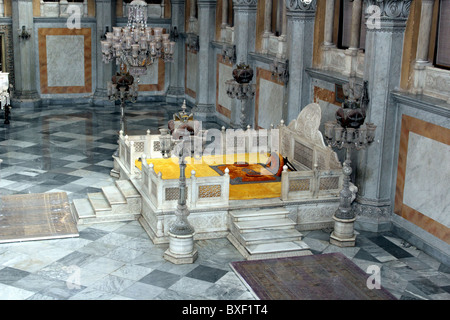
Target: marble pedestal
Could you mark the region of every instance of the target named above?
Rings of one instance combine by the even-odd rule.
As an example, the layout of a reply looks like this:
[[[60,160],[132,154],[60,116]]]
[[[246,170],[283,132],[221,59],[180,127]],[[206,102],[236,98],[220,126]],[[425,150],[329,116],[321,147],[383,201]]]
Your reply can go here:
[[[164,258],[170,262],[176,264],[191,264],[196,260],[198,256],[198,252],[194,246],[194,239],[193,241],[194,234],[184,235],[176,235],[169,232],[169,247],[164,254]]]
[[[350,219],[342,219],[338,218],[333,214],[333,219],[335,222],[334,226],[334,230],[330,236],[330,243],[337,246],[342,247],[350,247],[355,246],[356,239],[356,235],[354,233],[354,223],[357,217]]]

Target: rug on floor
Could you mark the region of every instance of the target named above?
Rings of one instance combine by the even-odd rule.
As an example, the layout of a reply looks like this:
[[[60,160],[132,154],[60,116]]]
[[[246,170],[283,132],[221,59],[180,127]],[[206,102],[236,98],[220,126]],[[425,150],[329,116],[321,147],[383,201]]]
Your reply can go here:
[[[11,242],[35,240],[75,237],[79,235],[77,229],[76,222],[71,211],[68,198],[66,192],[56,192],[52,193],[22,194],[0,196],[0,243]]]
[[[381,286],[381,289],[368,289],[367,280],[373,274],[367,274],[350,260],[340,253],[330,253],[297,257],[232,262],[231,267],[243,282],[258,299],[265,300],[395,300],[396,298]]]

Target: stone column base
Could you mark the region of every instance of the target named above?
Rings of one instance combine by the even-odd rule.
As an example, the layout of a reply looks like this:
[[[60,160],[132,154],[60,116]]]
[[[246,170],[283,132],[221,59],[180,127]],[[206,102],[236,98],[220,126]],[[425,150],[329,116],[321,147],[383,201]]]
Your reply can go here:
[[[330,236],[330,243],[337,246],[342,247],[350,247],[355,246],[356,240],[356,236],[354,233],[354,223],[357,218],[349,219],[340,219],[333,215],[334,221],[335,219],[334,230]]]
[[[164,255],[164,259],[172,263],[177,264],[190,264],[194,262],[198,256],[198,251],[194,247],[194,242],[193,238],[194,234],[184,235],[175,235],[169,232],[169,248],[165,251]]]

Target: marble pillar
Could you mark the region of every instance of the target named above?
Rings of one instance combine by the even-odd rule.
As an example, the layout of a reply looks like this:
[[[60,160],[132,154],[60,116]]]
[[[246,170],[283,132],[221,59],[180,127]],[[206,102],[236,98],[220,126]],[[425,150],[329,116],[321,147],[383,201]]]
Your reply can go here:
[[[425,86],[426,70],[425,72],[426,67],[432,65],[430,61],[428,61],[428,56],[431,33],[431,28],[433,20],[433,8],[435,0],[422,0],[420,20],[418,39],[417,43],[416,60],[414,66],[414,82],[413,93],[418,94],[423,94],[423,87]]]
[[[222,11],[221,30],[221,38],[223,42],[225,42],[226,36],[226,28],[228,25],[228,9],[229,5],[228,4],[228,0],[224,0],[226,1],[222,1]]]
[[[357,68],[358,60],[358,52],[360,44],[361,23],[362,5],[362,0],[352,0],[352,14],[350,36],[350,43],[349,47],[345,52],[346,55],[349,56],[350,64],[349,77],[355,77]]]
[[[257,0],[233,0],[235,37],[236,53],[236,64],[244,63],[249,64],[248,57],[249,52],[255,52],[256,28],[256,16]],[[255,103],[254,99],[249,99],[245,100],[236,100],[233,106],[231,116],[231,126],[237,128],[245,128],[249,125],[254,128],[255,107]],[[254,78],[256,77],[256,73],[254,69]],[[256,80],[253,78],[252,82]]]
[[[33,28],[33,0],[12,0],[12,33],[14,56],[14,72],[15,82],[14,95],[11,101],[12,107],[32,107],[40,105],[41,100],[37,90],[37,83],[36,64],[38,61],[38,50],[35,46],[37,34]],[[18,38],[18,30],[24,26],[31,33],[31,37],[27,39]]]
[[[196,104],[193,109],[196,119],[202,121],[215,119],[215,98],[216,94],[215,89],[215,81],[214,66],[215,62],[214,49],[209,43],[214,40],[215,32],[215,22],[216,0],[198,0],[198,30],[199,40],[198,61],[199,61],[197,77],[197,81]]]
[[[287,33],[289,68],[288,97],[287,102],[287,110],[283,110],[283,118],[287,123],[296,118],[302,109],[311,102],[310,93],[311,80],[305,70],[312,66],[313,50],[314,24],[316,8],[316,0],[312,0],[308,5],[301,0],[294,0],[292,1],[286,1],[287,13]]]
[[[357,199],[354,204],[354,210],[359,217],[358,221],[365,222],[365,229],[374,228],[370,231],[382,231],[382,228],[389,228],[389,216],[392,211],[393,206],[392,190],[396,186],[393,178],[395,167],[394,161],[395,157],[395,135],[396,111],[390,97],[390,91],[399,87],[400,81],[402,52],[403,48],[404,33],[409,12],[409,8],[412,0],[395,0],[395,6],[391,5],[393,0],[366,0],[369,5],[378,5],[380,9],[380,28],[367,28],[364,73],[364,80],[368,80],[368,94],[370,100],[366,114],[366,122],[373,122],[377,127],[374,141],[370,147],[357,153],[358,159],[356,174],[356,184],[359,190]]]
[[[173,56],[173,62],[169,64],[170,70],[170,83],[166,98],[168,102],[181,103],[184,97],[185,85],[184,81],[185,77],[185,44],[180,35],[176,42],[174,55]],[[185,20],[185,0],[171,0],[172,28],[176,27],[179,35],[185,32],[184,22]]]
[[[264,23],[263,42],[262,51],[260,51],[264,54],[268,54],[269,38],[269,37],[274,34],[271,32],[272,28],[272,6],[273,8],[272,0],[265,0],[264,5]]]
[[[335,0],[326,0],[325,20],[324,25],[324,41],[323,46],[326,47],[334,47],[333,40],[334,21],[335,9]]]
[[[107,26],[111,33],[113,26],[116,26],[116,0],[95,0],[96,12],[96,34],[93,38],[94,45],[96,46],[97,80],[93,103],[97,105],[109,105],[114,103],[109,101],[107,94],[107,82],[110,81],[116,69],[115,60],[112,61],[107,64],[102,61],[101,41],[101,37],[105,32]]]

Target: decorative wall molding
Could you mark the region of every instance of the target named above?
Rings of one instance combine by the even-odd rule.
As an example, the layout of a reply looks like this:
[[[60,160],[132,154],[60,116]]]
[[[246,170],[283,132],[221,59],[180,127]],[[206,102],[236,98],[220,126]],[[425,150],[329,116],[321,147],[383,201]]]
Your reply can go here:
[[[312,13],[316,11],[316,0],[312,0],[310,3],[306,3],[302,0],[286,0],[286,7],[288,11],[295,12],[312,12]]]
[[[380,7],[380,19],[398,19],[405,20],[409,17],[410,8],[412,0],[364,0],[367,6],[374,5]],[[373,13],[366,13],[366,18],[370,17]]]
[[[257,0],[233,0],[233,7],[240,6],[257,6]]]

